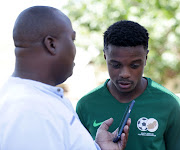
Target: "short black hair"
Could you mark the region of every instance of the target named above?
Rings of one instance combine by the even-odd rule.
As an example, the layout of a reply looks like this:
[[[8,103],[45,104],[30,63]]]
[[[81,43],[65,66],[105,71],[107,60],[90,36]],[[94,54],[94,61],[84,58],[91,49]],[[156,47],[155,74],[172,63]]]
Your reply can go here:
[[[126,20],[121,20],[123,21],[119,21],[111,25],[104,33],[104,50],[106,50],[107,49],[109,44],[111,45],[118,46],[127,47],[138,46],[143,45],[146,51],[147,48],[148,50],[148,42],[149,36],[148,32],[144,27],[139,24],[135,22]]]

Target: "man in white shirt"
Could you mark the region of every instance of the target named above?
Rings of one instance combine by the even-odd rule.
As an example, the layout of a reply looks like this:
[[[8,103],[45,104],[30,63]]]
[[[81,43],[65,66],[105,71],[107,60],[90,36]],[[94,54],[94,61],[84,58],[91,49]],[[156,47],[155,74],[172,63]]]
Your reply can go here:
[[[0,91],[0,150],[68,150],[73,149],[73,150],[116,149],[123,150],[126,145],[131,121],[129,119],[124,129],[124,133],[121,136],[121,140],[117,143],[111,142],[116,134],[107,131],[113,120],[112,118],[105,121],[98,130],[95,142],[87,131],[82,125],[69,100],[64,97],[62,88],[56,87],[56,85],[63,83],[66,79],[72,75],[74,64],[74,59],[76,52],[74,43],[75,37],[75,32],[72,28],[69,18],[60,11],[58,9],[46,6],[35,6],[24,10],[18,17],[15,23],[13,31],[13,36],[15,47],[16,63],[14,73],[5,84]]]

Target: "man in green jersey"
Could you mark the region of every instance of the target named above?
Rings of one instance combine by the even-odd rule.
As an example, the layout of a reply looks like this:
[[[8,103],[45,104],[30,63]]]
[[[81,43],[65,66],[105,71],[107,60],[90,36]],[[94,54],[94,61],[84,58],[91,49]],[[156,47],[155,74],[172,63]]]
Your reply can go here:
[[[132,122],[127,145],[126,150],[180,150],[180,101],[178,97],[164,87],[155,82],[149,78],[143,76],[144,66],[145,68],[148,52],[148,43],[149,35],[146,29],[137,23],[135,22],[125,20],[117,22],[110,26],[104,34],[104,57],[106,61],[110,79],[107,79],[104,84],[99,86],[81,98],[77,105],[76,110],[83,125],[87,128],[91,135],[95,138],[96,132],[100,124],[105,120],[110,117],[114,118],[114,122],[108,131],[112,131],[118,127],[125,110],[127,106],[132,100],[136,101],[130,116]]]

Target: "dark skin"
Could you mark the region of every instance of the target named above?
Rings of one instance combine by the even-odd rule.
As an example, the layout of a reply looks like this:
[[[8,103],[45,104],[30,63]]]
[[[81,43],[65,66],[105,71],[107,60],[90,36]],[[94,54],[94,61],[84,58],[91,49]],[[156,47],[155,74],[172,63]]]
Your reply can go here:
[[[75,32],[72,28],[70,20],[61,12],[58,10],[50,8],[46,10],[40,8],[37,10],[26,10],[20,14],[16,22],[14,27],[13,34],[14,41],[16,48],[15,47],[16,61],[15,70],[13,76],[39,81],[54,86],[63,82],[70,76],[72,75],[72,71],[74,66],[74,59],[76,52],[74,43],[75,37]],[[66,65],[66,67],[63,66]]]
[[[21,78],[34,80],[54,86],[58,84],[63,83],[66,79],[72,75],[73,71],[75,54],[76,54],[76,49],[74,43],[75,38],[76,34],[72,27],[71,23],[68,17],[64,15],[61,11],[51,7],[38,6],[27,9],[20,14],[16,21],[13,32],[13,36],[15,47],[16,63],[14,72],[12,76]],[[121,136],[121,140],[117,143],[114,143],[113,140],[115,133],[111,133],[107,131],[109,127],[112,124],[113,120],[112,118],[105,121],[100,127],[96,136],[96,141],[102,149],[108,149],[123,150],[125,147],[127,142],[131,120],[129,119],[126,126],[124,128],[124,132]]]
[[[143,93],[147,86],[147,81],[146,79],[142,77],[147,58],[148,51],[141,45],[142,46],[128,47],[119,47],[111,45],[109,45],[107,49],[104,52],[104,58],[106,59],[108,70],[110,76],[110,80],[107,85],[108,88],[110,92],[119,102],[126,103],[131,101]]]

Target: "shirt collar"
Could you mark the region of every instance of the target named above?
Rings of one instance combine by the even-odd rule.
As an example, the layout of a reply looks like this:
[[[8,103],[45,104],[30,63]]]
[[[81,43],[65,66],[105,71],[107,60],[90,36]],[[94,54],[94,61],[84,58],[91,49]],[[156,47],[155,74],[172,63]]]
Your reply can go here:
[[[13,77],[11,76],[9,80],[10,80],[16,83],[18,82],[19,83],[27,84],[37,88],[41,90],[46,90],[50,91],[59,96],[62,98],[64,97],[64,91],[61,87],[53,86],[37,81],[29,79],[25,79],[17,77]]]

